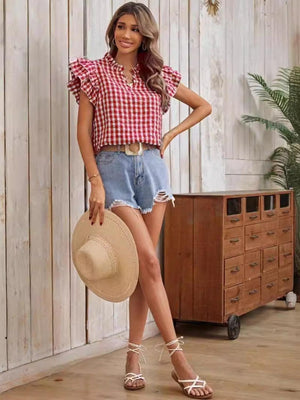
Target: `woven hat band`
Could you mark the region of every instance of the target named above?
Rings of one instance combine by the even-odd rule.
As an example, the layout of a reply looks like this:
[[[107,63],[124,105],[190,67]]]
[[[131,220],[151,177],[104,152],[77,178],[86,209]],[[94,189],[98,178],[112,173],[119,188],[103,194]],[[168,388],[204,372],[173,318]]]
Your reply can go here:
[[[76,257],[77,261],[81,267],[81,273],[84,278],[88,280],[93,281],[110,278],[114,276],[117,271],[118,264],[116,255],[114,250],[112,246],[103,237],[97,236],[89,235],[87,240],[80,248],[77,252]]]

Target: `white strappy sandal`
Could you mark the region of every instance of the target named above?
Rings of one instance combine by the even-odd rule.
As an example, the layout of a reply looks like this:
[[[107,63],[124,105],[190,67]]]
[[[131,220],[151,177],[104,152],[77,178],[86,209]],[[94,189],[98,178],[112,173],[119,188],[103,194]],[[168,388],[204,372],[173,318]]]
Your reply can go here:
[[[124,379],[124,388],[128,390],[136,390],[143,389],[145,386],[145,379],[142,373],[137,374],[132,372],[129,372],[125,374]],[[129,342],[128,344],[132,347],[131,349],[128,345],[127,352],[133,351],[132,352],[139,354],[141,354],[144,361],[145,363],[146,361],[143,352],[146,348],[142,345],[138,345],[134,343]],[[137,380],[142,380],[144,381],[143,385],[138,386],[128,385],[129,382],[134,382]],[[141,372],[141,366],[139,362],[139,367]]]
[[[213,397],[213,393],[206,394],[200,395],[194,395],[190,393],[194,389],[204,389],[206,385],[206,381],[201,379],[197,374],[196,379],[184,380],[179,379],[174,369],[171,373],[172,378],[179,384],[184,394],[188,397],[196,399],[210,399]],[[169,352],[170,357],[177,351],[182,351],[181,345],[184,344],[183,340],[183,336],[181,336],[165,344],[166,343],[159,344],[154,347],[162,346],[161,355],[160,353],[159,361],[161,360],[163,353],[164,349],[164,345],[166,346]],[[169,349],[168,346],[176,344],[174,343],[178,343],[177,344],[176,348]],[[186,383],[192,383],[189,385],[185,386]]]

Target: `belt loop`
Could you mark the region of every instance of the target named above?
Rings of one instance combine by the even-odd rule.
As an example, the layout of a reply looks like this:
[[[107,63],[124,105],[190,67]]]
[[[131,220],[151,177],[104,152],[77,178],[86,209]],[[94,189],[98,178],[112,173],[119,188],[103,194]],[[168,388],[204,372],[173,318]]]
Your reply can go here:
[[[118,152],[118,156],[120,153],[120,144],[116,145],[119,147],[117,147],[118,151],[117,149]]]

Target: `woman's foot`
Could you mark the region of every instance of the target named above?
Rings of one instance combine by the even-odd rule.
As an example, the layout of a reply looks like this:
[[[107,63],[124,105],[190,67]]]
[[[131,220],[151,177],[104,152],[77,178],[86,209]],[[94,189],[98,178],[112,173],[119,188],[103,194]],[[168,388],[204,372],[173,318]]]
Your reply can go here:
[[[139,362],[139,352],[141,348],[140,346],[129,343],[127,351],[127,357],[125,369],[124,385],[125,389],[134,390],[142,389],[145,385],[145,380],[141,372],[141,368]]]
[[[179,344],[178,339],[172,344],[167,346],[175,372],[179,380],[191,380],[196,379],[197,375],[192,368],[188,362]],[[197,398],[197,396],[212,396],[213,390],[209,385],[205,384],[204,388],[197,387],[199,388],[193,388],[190,392],[188,397],[193,397]],[[181,384],[185,387],[192,385],[192,382],[184,382]],[[195,385],[200,385],[198,380]],[[185,390],[184,393],[187,394],[187,390]],[[197,377],[201,380],[202,378]]]

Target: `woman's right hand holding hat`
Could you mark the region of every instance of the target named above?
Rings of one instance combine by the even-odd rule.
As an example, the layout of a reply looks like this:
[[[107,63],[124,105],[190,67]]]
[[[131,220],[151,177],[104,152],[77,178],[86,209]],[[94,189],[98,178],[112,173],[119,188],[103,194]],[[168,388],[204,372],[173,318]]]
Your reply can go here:
[[[99,215],[99,221],[100,225],[102,225],[104,221],[105,196],[105,191],[101,178],[98,176],[96,177],[90,181],[91,185],[91,191],[89,201],[89,218],[91,222],[92,225],[96,222],[98,213]]]

